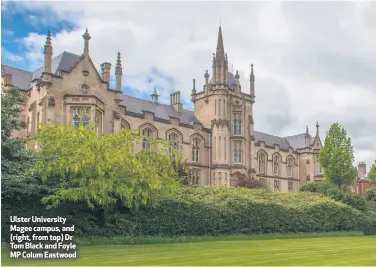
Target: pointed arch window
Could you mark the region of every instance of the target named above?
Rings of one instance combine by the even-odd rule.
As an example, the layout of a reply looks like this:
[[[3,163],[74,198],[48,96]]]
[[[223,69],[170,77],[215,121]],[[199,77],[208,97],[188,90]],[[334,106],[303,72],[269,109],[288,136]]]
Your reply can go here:
[[[260,151],[258,159],[259,171],[260,174],[266,174],[266,157],[265,153],[261,152]]]
[[[200,170],[196,169],[192,169],[191,171],[190,169],[190,184],[197,185],[200,183]]]
[[[240,112],[235,112],[233,115],[233,135],[238,136],[242,135],[242,117]]]
[[[72,122],[75,127],[78,127],[81,123],[83,126],[87,126],[90,122],[91,112],[91,108],[89,107],[73,107],[72,110]]]
[[[142,130],[143,141],[142,139],[142,148],[149,151],[151,150],[151,145],[149,140],[153,138],[153,130],[151,128],[147,127]]]
[[[170,144],[169,151],[171,154],[174,150],[178,150],[179,148],[179,137],[177,133],[173,132],[174,133],[170,133],[168,137]]]
[[[242,141],[234,141],[234,147],[233,151],[234,159],[234,164],[242,164]]]
[[[279,176],[280,159],[279,155],[274,155],[273,160],[273,175],[275,176]]]
[[[218,113],[218,116],[221,116],[221,99],[219,99]]]
[[[319,160],[319,155],[316,155],[316,174],[322,174],[322,170]]]
[[[291,157],[290,156],[287,160],[287,177],[291,178],[293,177],[294,165],[294,159]]]
[[[200,139],[198,137],[194,137],[196,138],[193,138],[192,143],[192,162],[199,162],[199,157],[200,143]]]
[[[226,139],[226,137],[224,137],[224,148],[223,146],[224,152],[224,160],[226,160],[227,154]]]
[[[97,132],[101,132],[102,130],[102,112],[98,110],[95,113],[95,124],[96,130]]]

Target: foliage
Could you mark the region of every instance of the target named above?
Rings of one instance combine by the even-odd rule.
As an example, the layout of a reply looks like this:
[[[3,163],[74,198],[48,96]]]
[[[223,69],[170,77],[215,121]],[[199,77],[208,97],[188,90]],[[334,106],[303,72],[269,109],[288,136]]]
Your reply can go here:
[[[344,192],[334,185],[329,183],[310,183],[303,185],[300,190],[300,192],[309,192],[318,193],[328,197],[332,198],[333,200],[340,201],[353,207],[359,210],[364,211],[366,210],[366,200],[364,196],[351,193],[352,192]]]
[[[93,125],[75,127],[71,125],[41,125],[35,139],[40,149],[41,158],[37,161],[32,172],[39,175],[44,183],[48,183],[54,187],[53,192],[42,199],[43,203],[48,204],[48,208],[55,208],[65,201],[77,202],[84,201],[92,208],[99,206],[108,208],[113,207],[119,202],[129,208],[137,208],[141,205],[147,204],[153,194],[161,194],[168,193],[177,188],[177,173],[173,166],[173,162],[181,160],[179,153],[173,149],[169,151],[169,143],[165,141],[148,139],[151,150],[143,149],[138,152],[136,150],[141,147],[142,138],[138,133],[125,130],[107,135],[98,133]]]
[[[370,188],[366,191],[365,196],[366,200],[370,201],[374,200],[372,201],[376,201],[376,188]]]
[[[266,181],[264,180],[257,179],[253,176],[243,174],[238,176],[238,179],[235,186],[238,187],[243,187],[253,189],[267,189],[268,187]]]
[[[362,225],[362,230],[364,235],[376,235],[376,217],[375,215],[371,215],[367,220],[366,219]]]
[[[325,140],[325,145],[321,150],[319,156],[320,165],[323,167],[325,179],[341,188],[346,185],[351,185],[356,177],[356,170],[353,166],[354,158],[353,148],[351,144],[351,139],[347,137],[346,130],[340,125],[337,122],[331,125],[328,135]]]
[[[370,170],[368,174],[368,178],[374,182],[376,182],[376,159],[373,165],[372,165]]]

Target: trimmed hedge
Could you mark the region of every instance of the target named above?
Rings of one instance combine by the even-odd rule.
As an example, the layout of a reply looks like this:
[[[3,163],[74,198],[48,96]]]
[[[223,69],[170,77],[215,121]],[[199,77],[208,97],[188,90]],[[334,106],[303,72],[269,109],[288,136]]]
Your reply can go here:
[[[135,228],[132,232],[137,235],[162,235],[166,236],[179,235],[210,235],[233,234],[276,233],[346,231],[359,229],[360,224],[367,218],[364,214],[344,204],[332,200],[328,198],[309,193],[286,194],[282,193],[273,193],[261,190],[251,190],[243,188],[211,187],[189,187],[181,189],[179,194],[160,200],[160,205],[152,209],[143,210],[131,219]]]
[[[365,196],[366,200],[371,201],[376,201],[376,188],[370,188],[372,189],[368,189],[366,192]]]
[[[364,212],[367,208],[366,202],[366,198],[364,196],[356,194],[349,192],[344,192],[337,187],[328,183],[308,183],[310,184],[305,184],[300,190],[300,192],[309,192],[318,193],[331,198],[337,201],[340,201],[357,209]]]
[[[182,187],[177,193],[167,196],[153,198],[157,206],[144,208],[134,213],[123,207],[117,207],[116,210],[87,209],[84,204],[75,203],[65,204],[57,210],[44,210],[41,206],[28,202],[20,202],[18,207],[3,206],[2,217],[2,232],[4,240],[8,240],[9,222],[9,215],[64,216],[75,225],[75,236],[83,237],[98,236],[163,236],[167,237],[176,236],[228,235],[245,234],[284,233],[315,232],[348,231],[359,230],[365,223],[367,216],[361,212],[349,206],[326,197],[311,193],[274,193],[262,190],[252,190],[245,188],[223,187]]]

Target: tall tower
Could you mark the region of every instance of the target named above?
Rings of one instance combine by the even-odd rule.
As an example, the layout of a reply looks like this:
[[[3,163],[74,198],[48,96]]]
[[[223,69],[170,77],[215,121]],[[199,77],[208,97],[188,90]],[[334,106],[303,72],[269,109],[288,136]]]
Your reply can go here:
[[[253,135],[253,127],[252,106],[254,102],[254,75],[252,66],[250,78],[251,82],[250,89],[247,93],[242,92],[240,82],[240,76],[238,71],[234,74],[228,71],[228,58],[224,48],[224,43],[222,31],[222,27],[220,25],[218,34],[216,50],[213,54],[211,80],[207,70],[204,74],[205,84],[202,92],[197,92],[196,87],[192,91],[192,101],[195,106],[195,116],[202,122],[206,128],[211,128],[211,134],[210,173],[209,184],[217,186],[228,186],[232,184],[233,177],[239,174],[247,175],[251,165],[251,139]]]

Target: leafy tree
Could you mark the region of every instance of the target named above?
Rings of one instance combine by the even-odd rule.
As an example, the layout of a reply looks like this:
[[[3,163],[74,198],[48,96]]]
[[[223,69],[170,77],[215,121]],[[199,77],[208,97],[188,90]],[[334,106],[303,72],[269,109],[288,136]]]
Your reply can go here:
[[[31,168],[36,157],[36,153],[25,149],[25,140],[18,138],[12,138],[12,132],[25,128],[26,124],[19,119],[20,117],[21,110],[18,105],[22,100],[19,89],[14,88],[1,91],[1,152],[2,196],[3,204],[7,204],[11,205],[10,201],[16,201],[22,198],[37,194],[40,192],[39,184],[37,179],[27,174],[27,170]]]
[[[330,182],[336,185],[340,188],[342,188],[346,185],[351,185],[356,177],[356,170],[353,166],[354,158],[353,148],[351,144],[351,139],[347,137],[346,130],[340,125],[337,122],[331,125],[328,135],[325,140],[325,144],[321,151],[320,150],[319,159],[320,163],[323,168],[325,178]]]
[[[255,177],[248,175],[243,174],[236,177],[238,178],[236,183],[235,184],[236,187],[244,187],[254,189],[266,189],[268,188],[267,184],[265,180],[256,179]]]
[[[376,160],[375,159],[375,163],[372,165],[370,170],[368,174],[368,178],[374,182],[376,182]]]
[[[124,130],[107,135],[98,133],[93,125],[75,127],[71,125],[40,125],[39,131],[35,138],[40,150],[41,157],[34,166],[33,173],[39,175],[43,181],[53,187],[53,192],[41,200],[50,208],[59,206],[63,202],[72,202],[85,201],[89,207],[97,207],[110,208],[119,203],[129,208],[134,208],[149,203],[153,194],[163,194],[173,191],[179,185],[178,173],[174,167],[181,159],[180,154],[174,148],[170,151],[168,142],[161,140],[146,140],[150,145],[150,150],[144,149],[136,153],[136,147],[141,147],[142,138],[138,133]]]

